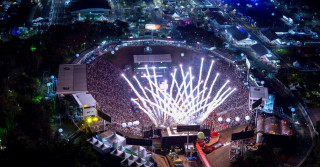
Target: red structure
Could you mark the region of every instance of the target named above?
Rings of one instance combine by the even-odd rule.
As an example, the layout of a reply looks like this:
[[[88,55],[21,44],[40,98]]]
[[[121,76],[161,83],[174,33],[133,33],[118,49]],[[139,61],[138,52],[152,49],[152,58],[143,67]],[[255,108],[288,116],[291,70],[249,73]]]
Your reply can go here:
[[[202,162],[205,167],[211,167],[211,166],[208,161],[205,154],[202,150],[202,149],[197,141],[196,142],[196,147],[198,151],[200,158]]]

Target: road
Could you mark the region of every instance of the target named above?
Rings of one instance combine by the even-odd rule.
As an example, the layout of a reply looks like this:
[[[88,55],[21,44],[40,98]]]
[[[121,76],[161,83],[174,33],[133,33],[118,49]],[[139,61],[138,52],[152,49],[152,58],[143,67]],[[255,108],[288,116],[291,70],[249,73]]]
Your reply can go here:
[[[43,5],[42,12],[41,13],[41,17],[44,18],[49,18],[50,16],[50,11],[52,4],[52,0],[46,0]]]
[[[51,23],[54,24],[65,24],[65,18],[66,14],[65,5],[65,0],[54,0],[53,10],[52,13],[53,13],[52,15],[52,19]]]
[[[122,7],[120,3],[119,4],[119,0],[109,0],[109,1],[111,8],[113,16],[114,21],[115,20],[119,20],[123,21],[122,11]]]

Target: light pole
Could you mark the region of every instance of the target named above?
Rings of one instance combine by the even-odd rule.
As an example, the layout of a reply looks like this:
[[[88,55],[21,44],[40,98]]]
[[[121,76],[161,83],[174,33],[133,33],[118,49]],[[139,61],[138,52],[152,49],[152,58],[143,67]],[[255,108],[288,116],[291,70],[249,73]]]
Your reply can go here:
[[[47,94],[49,94],[49,89],[51,85],[50,81],[48,84],[47,82],[47,85],[48,89]]]

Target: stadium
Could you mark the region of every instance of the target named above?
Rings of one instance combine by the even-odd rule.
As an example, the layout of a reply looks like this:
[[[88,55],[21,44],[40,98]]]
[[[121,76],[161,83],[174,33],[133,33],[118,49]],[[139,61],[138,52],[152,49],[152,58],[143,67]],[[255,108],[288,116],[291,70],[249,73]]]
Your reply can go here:
[[[108,48],[108,52],[102,56],[98,56],[88,64],[87,74],[88,90],[97,102],[99,110],[110,116],[112,120],[111,127],[116,131],[126,134],[131,134],[137,136],[143,136],[143,131],[151,127],[166,127],[178,125],[201,125],[209,126],[211,130],[217,132],[247,123],[252,116],[251,110],[249,112],[248,101],[249,89],[244,84],[243,80],[238,73],[238,68],[218,56],[214,56],[208,52],[179,43],[143,43],[139,42],[124,43],[126,45],[118,45],[116,49],[112,48]],[[138,61],[138,57],[146,57],[147,54],[150,61]],[[174,98],[179,99],[174,102]]]

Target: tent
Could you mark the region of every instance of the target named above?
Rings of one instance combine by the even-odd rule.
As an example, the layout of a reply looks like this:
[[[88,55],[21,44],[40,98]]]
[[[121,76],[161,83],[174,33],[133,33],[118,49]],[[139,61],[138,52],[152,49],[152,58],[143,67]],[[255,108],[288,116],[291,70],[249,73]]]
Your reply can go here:
[[[144,163],[146,160],[139,157],[138,158],[135,162],[140,163]]]
[[[137,156],[131,154],[128,158],[130,160],[136,161],[138,158]]]
[[[120,151],[116,149],[112,151],[111,150],[110,154],[117,157],[129,157],[130,155],[122,151]]]
[[[119,145],[118,150],[123,151],[124,151],[123,145]]]
[[[107,153],[111,151],[111,146],[100,141],[93,137],[87,140],[87,142],[89,142],[92,146],[93,144],[93,148],[99,152],[103,154]]]
[[[96,19],[98,20],[96,21],[102,21],[100,22],[107,21],[107,18],[102,15]]]
[[[122,145],[123,147],[126,143],[126,139],[123,137],[115,133],[113,133],[113,134],[105,138],[104,139],[111,143],[116,143],[118,145]]]
[[[117,157],[123,158],[121,159],[126,159],[126,158],[130,157],[130,154],[123,152]]]
[[[138,154],[139,157],[145,158],[147,156],[147,152],[145,148],[141,146],[129,145],[127,145],[124,147]]]
[[[125,160],[121,161],[121,165],[124,166],[130,166],[129,160],[127,159],[123,159]]]
[[[180,16],[176,13],[175,12],[172,16],[173,19],[175,20],[179,20],[180,18]]]
[[[133,164],[130,165],[133,167],[141,167],[142,165],[142,164],[135,161]]]
[[[87,140],[87,142],[91,143],[89,144],[94,144],[97,140],[97,139],[93,137]]]

